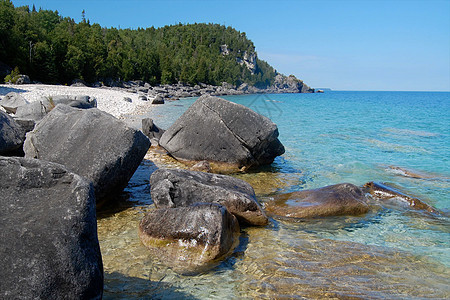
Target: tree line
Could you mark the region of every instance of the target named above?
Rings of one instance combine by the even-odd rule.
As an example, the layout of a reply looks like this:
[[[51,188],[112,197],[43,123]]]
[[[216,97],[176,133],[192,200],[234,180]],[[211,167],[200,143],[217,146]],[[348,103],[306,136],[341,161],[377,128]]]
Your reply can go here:
[[[59,16],[58,11],[45,10],[27,6],[15,7],[10,0],[0,0],[0,61],[12,67],[18,67],[21,73],[29,75],[32,80],[47,83],[69,83],[76,79],[81,79],[90,82],[109,80],[141,80],[154,84],[169,84],[179,82],[190,84],[202,83],[220,85],[223,81],[237,86],[243,82],[259,87],[267,87],[273,83],[276,72],[269,64],[257,58],[257,68],[253,73],[243,64],[237,63],[247,54],[255,53],[255,48],[244,32],[239,32],[231,27],[215,24],[179,24],[157,28],[151,27],[147,28],[129,29],[105,28],[96,23],[92,24],[85,18],[83,10],[82,20],[78,23],[72,18]],[[221,49],[221,45],[227,45],[230,54],[224,55]]]

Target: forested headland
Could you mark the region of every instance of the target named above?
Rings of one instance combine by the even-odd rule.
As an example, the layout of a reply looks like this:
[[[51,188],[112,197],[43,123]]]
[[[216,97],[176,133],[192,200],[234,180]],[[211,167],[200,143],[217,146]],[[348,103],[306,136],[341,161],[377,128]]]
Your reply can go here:
[[[86,19],[83,12],[82,19],[78,24],[73,18],[60,16],[58,12],[29,6],[15,7],[10,0],[0,0],[0,62],[12,68],[18,67],[21,73],[29,75],[33,81],[48,83],[70,83],[75,79],[81,79],[90,83],[106,80],[117,80],[121,81],[140,80],[154,84],[170,84],[180,82],[188,84],[202,83],[216,85],[226,82],[237,86],[243,83],[262,88],[273,85],[277,72],[267,63],[257,58],[254,44],[247,38],[245,33],[226,26],[215,24],[180,24],[156,28],[152,27],[133,29],[105,28]]]

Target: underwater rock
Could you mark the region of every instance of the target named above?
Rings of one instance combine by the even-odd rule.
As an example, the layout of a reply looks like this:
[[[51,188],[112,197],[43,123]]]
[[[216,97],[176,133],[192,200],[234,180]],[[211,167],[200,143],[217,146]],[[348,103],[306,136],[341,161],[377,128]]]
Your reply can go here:
[[[282,155],[285,150],[278,138],[278,130],[276,125],[269,119],[242,105],[219,98],[206,95],[199,98],[161,137],[160,145],[178,160],[196,162],[205,160],[211,162],[221,163],[231,169],[247,169],[254,166],[271,164],[276,156]]]
[[[433,207],[414,197],[412,197],[401,192],[392,187],[388,186],[384,184],[373,182],[368,182],[362,187],[369,193],[374,197],[379,200],[385,201],[389,201],[391,204],[395,204],[401,206],[405,206],[412,209],[425,211],[436,214],[443,214]]]
[[[213,267],[214,263],[232,251],[238,243],[239,225],[235,217],[228,212],[226,208],[220,205],[211,203],[200,203],[186,207],[169,208],[157,209],[148,213],[141,221],[139,227],[139,236],[143,244],[147,247],[154,258],[171,267],[176,271],[182,273],[189,273],[198,272]]]
[[[295,218],[307,218],[322,217],[344,215],[359,215],[368,212],[369,208],[365,195],[361,189],[353,184],[343,183],[310,190],[299,191],[275,196],[273,201],[269,201],[265,205],[266,212],[276,216]]]
[[[92,184],[87,180],[71,172],[61,165],[33,159],[0,157],[0,204],[2,208],[0,215],[0,238],[2,242],[0,249],[0,299],[101,299],[103,290],[103,271],[101,254],[97,235],[96,202]]]
[[[268,221],[267,217],[258,202],[253,189],[249,184],[242,180],[234,178],[230,176],[178,169],[159,169],[152,174],[150,179],[151,191],[151,197],[157,208],[188,206],[200,202],[217,203],[226,207],[228,211],[237,217],[239,221],[252,225],[266,225]]]

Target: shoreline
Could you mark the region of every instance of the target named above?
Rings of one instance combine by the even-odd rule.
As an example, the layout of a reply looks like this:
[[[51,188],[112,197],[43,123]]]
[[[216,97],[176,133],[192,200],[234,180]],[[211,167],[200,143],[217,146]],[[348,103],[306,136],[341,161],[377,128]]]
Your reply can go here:
[[[21,85],[5,84],[0,84],[0,99],[10,92],[14,92],[18,93],[31,103],[37,101],[43,97],[46,97],[60,95],[69,95],[73,96],[82,95],[86,95],[96,99],[97,101],[97,108],[110,114],[119,119],[123,119],[125,115],[137,115],[146,111],[151,111],[151,98],[147,101],[139,99],[139,95],[125,90],[121,90],[106,88],[80,87],[76,86],[51,85],[37,84],[25,84]],[[130,98],[131,102],[124,101],[124,98]]]
[[[204,84],[200,84],[192,86],[182,84],[162,85],[151,86],[150,84],[139,81],[120,82],[113,86],[96,86],[92,87],[79,83],[74,84],[70,86],[35,83],[29,84],[0,84],[0,99],[10,92],[16,92],[22,95],[27,101],[32,102],[37,101],[39,98],[60,95],[86,95],[97,99],[97,107],[102,110],[109,113],[118,118],[123,118],[124,115],[135,115],[144,113],[151,110],[151,104],[157,104],[156,101],[173,100],[178,100],[183,98],[198,97],[207,94],[213,96],[261,94],[302,93],[314,93],[314,89],[311,89],[301,82],[296,84],[289,84],[285,82],[281,82],[276,86],[272,86],[268,88],[262,89],[257,88],[244,83],[240,87],[235,87],[230,84],[224,83],[220,86],[216,86]],[[127,102],[123,98],[129,98]]]

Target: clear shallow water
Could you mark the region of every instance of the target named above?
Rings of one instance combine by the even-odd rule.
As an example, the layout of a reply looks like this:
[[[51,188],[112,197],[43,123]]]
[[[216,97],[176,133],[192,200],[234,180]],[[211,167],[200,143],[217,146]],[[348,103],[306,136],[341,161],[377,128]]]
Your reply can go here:
[[[367,216],[332,218],[300,222],[293,224],[273,220],[266,228],[243,228],[241,242],[234,255],[213,271],[195,276],[181,276],[151,260],[137,236],[137,226],[146,211],[151,210],[148,182],[148,177],[154,169],[166,163],[152,157],[156,165],[148,161],[141,166],[133,178],[118,207],[106,208],[99,218],[99,234],[105,269],[105,298],[194,298],[198,299],[299,297],[316,298],[330,297],[397,298],[450,298],[450,264],[450,223],[447,217],[434,218],[394,206],[378,205]],[[297,94],[234,96],[224,98],[250,107],[256,111],[269,117],[278,125],[281,140],[287,152],[271,166],[252,173],[234,175],[251,183],[262,202],[269,200],[273,194],[320,187],[346,181],[360,186],[369,181],[387,182],[406,193],[417,197],[445,212],[449,212],[450,196],[450,93],[390,92],[330,92],[323,94]],[[149,115],[159,127],[168,128],[196,99],[186,99],[155,107]],[[403,169],[413,172],[412,178]]]

